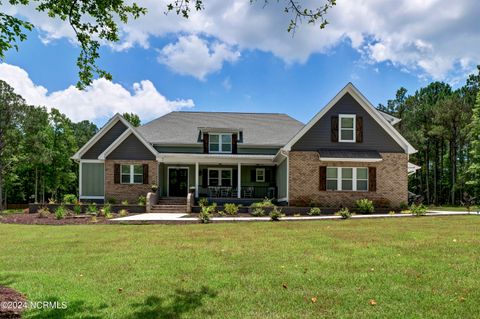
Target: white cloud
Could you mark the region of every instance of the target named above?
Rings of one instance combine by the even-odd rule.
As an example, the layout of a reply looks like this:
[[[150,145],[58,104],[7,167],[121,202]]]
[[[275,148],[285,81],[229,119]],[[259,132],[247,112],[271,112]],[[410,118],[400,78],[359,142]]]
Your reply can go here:
[[[232,86],[231,82],[230,77],[226,77],[222,82],[222,85],[227,91],[231,90]]]
[[[182,100],[169,100],[159,93],[151,81],[145,80],[133,84],[133,94],[119,84],[102,79],[94,80],[91,86],[82,91],[71,85],[64,90],[49,92],[44,86],[34,84],[26,71],[17,66],[0,63],[0,79],[5,81],[14,88],[15,92],[20,95],[30,104],[57,108],[74,121],[89,120],[94,121],[111,116],[116,113],[132,112],[138,114],[142,120],[150,120],[171,111],[194,106],[192,99]]]
[[[176,43],[167,45],[161,49],[158,57],[158,61],[166,65],[175,72],[180,74],[193,76],[203,81],[206,75],[217,71],[221,69],[224,62],[236,62],[239,58],[241,53],[224,43],[214,42],[210,45],[207,40],[202,39],[195,35],[181,36]]]
[[[226,46],[226,52],[232,53],[232,46],[240,50],[256,49],[271,53],[289,63],[303,63],[314,53],[327,53],[337,45],[347,39],[350,45],[372,63],[389,62],[398,67],[437,79],[447,79],[452,76],[471,71],[480,59],[480,30],[477,26],[480,1],[464,0],[400,0],[396,1],[372,0],[366,1],[362,0],[340,1],[328,14],[329,25],[323,31],[312,25],[304,24],[299,27],[294,37],[285,31],[291,16],[283,12],[284,1],[271,1],[264,7],[264,1],[236,0],[212,0],[205,4],[205,10],[192,13],[189,20],[178,17],[173,13],[165,15],[166,3],[172,0],[143,0],[140,4],[148,8],[148,14],[122,28],[122,43],[113,47],[117,50],[124,50],[136,45],[146,48],[150,47],[149,38],[176,34],[187,43],[179,41],[166,47],[172,50],[180,60],[191,57],[195,37],[200,34],[217,39],[218,43]],[[44,13],[40,14],[28,7],[18,11],[31,19],[38,27],[46,32],[45,39],[52,40],[63,36],[72,37],[72,31],[59,21],[50,22]],[[223,65],[213,58],[210,46],[208,62],[193,58],[193,62],[200,62],[201,67],[192,62],[179,70],[185,74],[191,74],[202,79],[209,73],[207,65],[215,65],[214,71]],[[302,2],[314,6],[318,1],[307,1]],[[173,59],[167,59],[172,65],[179,66]]]

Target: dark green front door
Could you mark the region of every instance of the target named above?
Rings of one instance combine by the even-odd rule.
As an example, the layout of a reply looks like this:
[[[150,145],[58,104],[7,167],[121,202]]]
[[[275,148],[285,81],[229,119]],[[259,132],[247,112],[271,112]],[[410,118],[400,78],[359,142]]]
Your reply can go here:
[[[187,195],[188,191],[188,169],[184,168],[169,168],[169,196],[174,197],[183,197]]]

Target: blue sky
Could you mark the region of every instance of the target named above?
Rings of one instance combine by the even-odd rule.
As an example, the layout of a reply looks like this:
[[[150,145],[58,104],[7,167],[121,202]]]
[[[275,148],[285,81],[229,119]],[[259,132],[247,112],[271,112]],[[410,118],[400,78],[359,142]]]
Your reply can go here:
[[[259,33],[275,39],[268,41],[255,35],[254,31],[237,30],[230,25],[228,31],[222,33],[222,21],[218,21],[218,26],[208,27],[194,19],[188,27],[180,26],[173,31],[148,29],[150,21],[136,21],[133,27],[138,29],[131,34],[145,33],[143,37],[135,38],[126,32],[122,40],[123,48],[103,46],[99,63],[113,74],[113,83],[96,82],[87,92],[80,92],[72,87],[78,81],[75,61],[79,51],[68,32],[57,33],[56,23],[41,18],[32,10],[21,13],[38,26],[20,46],[20,51],[8,51],[4,64],[0,66],[0,78],[6,80],[32,104],[43,104],[60,109],[75,120],[87,119],[101,125],[116,112],[128,111],[140,114],[144,122],[172,110],[259,112],[275,112],[286,113],[305,123],[328,102],[346,83],[353,82],[373,104],[384,103],[395,96],[396,90],[402,86],[412,93],[432,80],[444,80],[456,86],[463,84],[466,76],[475,66],[475,58],[466,46],[463,51],[453,50],[439,43],[442,38],[429,32],[408,35],[408,30],[397,37],[378,33],[366,27],[366,32],[341,15],[344,8],[334,8],[331,25],[325,31],[307,26],[294,37],[286,33],[284,25],[277,23],[278,15],[284,22],[281,11],[244,7],[250,13],[272,23]],[[427,8],[414,8],[412,13],[405,13],[404,22],[410,15],[423,13],[430,19]],[[204,14],[213,25],[218,12],[206,10]],[[394,39],[398,42],[405,41],[404,47],[393,44]],[[467,25],[463,26],[466,35],[470,33]],[[169,22],[180,18],[168,16]],[[461,22],[450,21],[453,27]],[[459,15],[459,21],[469,18]],[[467,6],[462,13],[469,14]]]

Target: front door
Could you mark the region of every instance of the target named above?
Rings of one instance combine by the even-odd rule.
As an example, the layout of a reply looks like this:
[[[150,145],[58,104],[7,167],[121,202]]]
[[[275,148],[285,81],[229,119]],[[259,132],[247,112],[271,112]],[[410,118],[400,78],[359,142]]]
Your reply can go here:
[[[169,168],[169,196],[174,197],[185,197],[188,192],[188,168]]]

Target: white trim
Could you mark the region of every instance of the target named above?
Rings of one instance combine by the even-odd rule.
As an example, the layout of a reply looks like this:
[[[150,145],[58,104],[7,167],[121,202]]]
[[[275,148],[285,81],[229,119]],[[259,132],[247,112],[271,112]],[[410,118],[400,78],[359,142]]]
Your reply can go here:
[[[189,184],[189,167],[177,166],[168,166],[167,169],[167,197],[169,197],[170,196],[169,191],[169,183],[170,169],[187,169],[187,193],[188,195],[190,185]]]
[[[378,110],[381,115],[392,125],[394,125],[402,121],[400,120],[402,119],[393,116],[385,112]]]
[[[207,168],[207,183],[209,187],[210,185],[210,171],[215,170],[219,172],[218,178],[219,185],[216,186],[222,187],[221,182],[222,179],[221,174],[222,171],[230,171],[230,186],[226,186],[229,187],[234,187],[233,184],[233,169],[231,168],[224,168],[211,167]]]
[[[98,158],[101,160],[105,160],[109,154],[115,150],[123,142],[132,134],[134,134],[141,143],[157,158],[159,154],[151,144],[144,140],[142,136],[133,128],[132,127],[128,127],[120,136],[101,153]]]
[[[273,161],[275,155],[256,155],[224,154],[193,154],[171,153],[162,153],[157,157],[157,161],[162,162],[168,164],[195,164],[197,161],[201,164],[238,164],[239,162],[245,165],[252,164],[256,164],[268,166],[274,166],[275,164]]]
[[[85,163],[104,163],[104,160],[88,159],[81,159],[80,162]]]
[[[264,183],[265,181],[265,168],[256,168],[255,175],[255,182],[260,182]],[[263,175],[263,180],[259,180],[258,172],[260,171],[263,172],[262,177]]]
[[[143,177],[143,164],[120,164],[120,184],[125,185],[137,185],[144,184]],[[139,174],[135,174],[134,171],[134,166],[141,166],[142,168],[142,183],[134,182],[134,176],[137,175],[141,175]],[[129,166],[129,171],[128,176],[130,177],[130,181],[128,183],[124,183],[123,180],[122,176],[127,175],[122,172],[122,167],[125,166]]]
[[[198,160],[195,164],[195,197],[198,198],[199,196],[199,165]]]
[[[330,158],[320,157],[320,161],[331,162],[367,162],[365,163],[372,162],[380,162],[384,160],[381,158],[377,159],[379,158]]]
[[[280,198],[276,201],[281,202],[288,202],[288,198],[286,197],[282,197],[284,198]]]
[[[290,151],[292,146],[305,134],[347,93],[351,94],[353,98],[357,100],[357,101],[398,144],[404,149],[405,153],[410,154],[416,153],[418,151],[405,140],[405,139],[379,112],[361,93],[352,83],[348,83],[333,99],[310,120],[287,144],[283,148],[288,151]]]
[[[102,196],[80,196],[79,199],[103,199],[106,197]]]
[[[338,122],[338,141],[341,142],[356,143],[356,115],[354,114],[339,114]],[[343,118],[350,119],[348,118],[352,118],[353,120],[353,128],[343,128],[346,130],[352,130],[352,135],[353,139],[351,140],[343,140],[341,135],[342,131],[342,127],[341,123]]]

